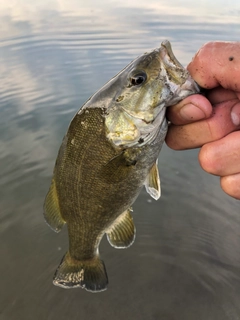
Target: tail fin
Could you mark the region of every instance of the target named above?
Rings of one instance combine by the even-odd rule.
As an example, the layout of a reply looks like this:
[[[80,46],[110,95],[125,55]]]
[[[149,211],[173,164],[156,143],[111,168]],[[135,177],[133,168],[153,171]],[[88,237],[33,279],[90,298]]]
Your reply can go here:
[[[54,275],[53,284],[60,287],[68,289],[71,288],[76,288],[80,287],[92,292],[97,292],[106,290],[108,282],[108,280],[104,262],[97,257],[90,260],[81,261],[72,259],[68,251],[63,258],[59,266]]]

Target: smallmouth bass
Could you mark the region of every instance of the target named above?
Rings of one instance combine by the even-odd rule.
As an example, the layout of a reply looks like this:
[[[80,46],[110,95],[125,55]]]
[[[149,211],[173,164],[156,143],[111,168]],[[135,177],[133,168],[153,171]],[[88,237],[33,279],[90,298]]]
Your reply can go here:
[[[157,159],[166,135],[168,127],[165,115],[166,107],[173,105],[189,95],[199,92],[199,88],[189,74],[176,59],[168,41],[164,41],[160,47],[135,59],[88,100],[73,118],[60,148],[57,158],[50,188],[44,203],[44,213],[46,221],[53,230],[58,232],[67,224],[69,239],[69,250],[63,258],[54,276],[53,284],[65,288],[81,287],[89,291],[96,292],[105,290],[108,283],[107,275],[104,263],[100,258],[98,247],[105,233],[109,242],[114,248],[127,248],[133,243],[135,236],[135,229],[130,209],[144,184],[148,193],[155,199],[160,198],[160,182],[157,164]]]

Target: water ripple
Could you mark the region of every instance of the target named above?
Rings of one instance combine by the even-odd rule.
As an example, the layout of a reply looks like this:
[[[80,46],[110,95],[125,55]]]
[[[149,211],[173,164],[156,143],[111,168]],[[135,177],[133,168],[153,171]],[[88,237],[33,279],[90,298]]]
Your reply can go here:
[[[110,283],[109,290],[101,295],[89,296],[80,291],[65,291],[52,286],[51,278],[62,254],[57,248],[67,248],[66,230],[56,236],[43,221],[42,210],[45,195],[48,189],[57,152],[63,136],[73,115],[93,93],[137,56],[149,49],[157,47],[166,38],[171,40],[176,57],[185,65],[204,42],[211,40],[239,40],[240,25],[239,18],[240,7],[237,2],[227,5],[222,0],[199,4],[185,0],[180,2],[146,0],[118,1],[57,1],[38,1],[0,2],[0,182],[1,192],[0,196],[1,254],[4,258],[0,268],[4,291],[0,303],[5,306],[0,312],[4,319],[26,319],[38,315],[36,319],[75,319],[79,318],[118,319],[179,319],[179,314],[185,320],[239,319],[240,257],[238,250],[240,239],[239,203],[223,194],[215,177],[204,174],[198,166],[197,150],[176,153],[164,147],[160,155],[159,165],[162,185],[162,198],[157,203],[143,190],[134,207],[133,217],[137,228],[137,236],[134,245],[126,251],[113,250],[104,239],[100,251],[108,267]]]

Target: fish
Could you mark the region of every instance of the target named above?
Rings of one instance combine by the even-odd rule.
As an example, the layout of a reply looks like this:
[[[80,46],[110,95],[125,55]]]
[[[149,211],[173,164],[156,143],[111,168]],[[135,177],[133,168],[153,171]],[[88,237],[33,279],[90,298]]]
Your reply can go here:
[[[199,87],[188,72],[179,62],[174,55],[169,40],[164,40],[160,47],[143,54],[131,62],[120,72],[88,99],[72,120],[59,150],[54,169],[51,184],[44,203],[44,216],[47,223],[55,232],[59,232],[67,224],[69,243],[69,249],[63,258],[54,275],[53,284],[63,288],[82,288],[92,292],[98,292],[106,290],[108,283],[108,278],[105,265],[99,255],[99,245],[105,233],[110,244],[115,248],[128,248],[134,241],[136,232],[131,212],[133,204],[144,186],[151,197],[157,200],[160,196],[160,181],[157,160],[167,132],[166,108],[177,103],[185,97],[199,92]]]

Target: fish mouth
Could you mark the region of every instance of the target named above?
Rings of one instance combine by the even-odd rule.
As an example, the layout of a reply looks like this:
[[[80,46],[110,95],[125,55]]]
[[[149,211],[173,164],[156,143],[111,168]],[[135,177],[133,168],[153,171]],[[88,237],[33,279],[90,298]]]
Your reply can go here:
[[[167,39],[161,43],[161,47],[159,49],[160,62],[162,66],[160,67],[166,71],[167,81],[167,82],[175,84],[179,86],[180,86],[184,85],[187,81],[189,77],[189,72],[182,65],[177,59],[174,54],[170,43]]]
[[[173,96],[169,102],[166,102],[166,107],[168,107],[176,104],[185,98],[191,95],[200,93],[200,88],[198,84],[194,81],[190,75],[189,75],[186,81],[180,86],[171,86],[171,91],[173,92]]]
[[[161,46],[159,50],[160,62],[162,65],[162,69],[160,73],[163,77],[164,81],[170,92],[169,95],[169,100],[167,97],[165,102],[166,102],[165,106],[167,107],[175,104],[182,100],[186,97],[193,94],[200,93],[201,88],[199,86],[193,79],[189,73],[187,69],[185,69],[177,59],[173,53],[170,41],[166,40],[161,43]]]
[[[201,92],[201,87],[197,84],[198,83],[194,81],[190,75],[189,77],[181,87],[181,90],[185,90],[190,92],[199,93]]]

